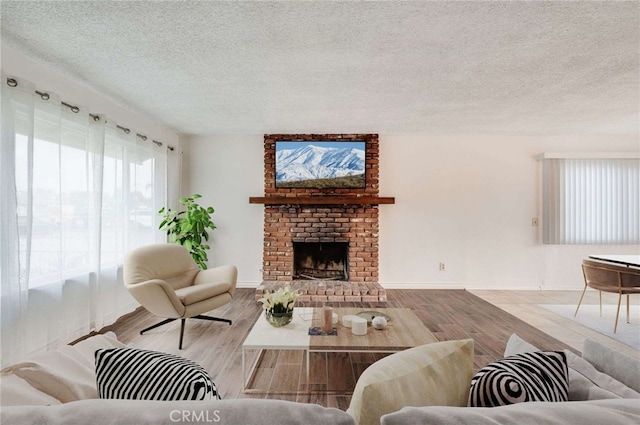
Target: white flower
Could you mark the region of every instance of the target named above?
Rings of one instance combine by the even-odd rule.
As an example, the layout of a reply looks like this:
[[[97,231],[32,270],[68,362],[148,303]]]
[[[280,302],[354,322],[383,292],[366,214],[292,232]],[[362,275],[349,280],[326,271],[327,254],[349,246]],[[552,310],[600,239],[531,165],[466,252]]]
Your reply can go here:
[[[263,296],[259,301],[263,304],[264,309],[273,313],[282,313],[290,311],[293,309],[295,302],[299,294],[291,288],[290,285],[286,285],[284,288],[280,288],[273,292],[266,291]]]

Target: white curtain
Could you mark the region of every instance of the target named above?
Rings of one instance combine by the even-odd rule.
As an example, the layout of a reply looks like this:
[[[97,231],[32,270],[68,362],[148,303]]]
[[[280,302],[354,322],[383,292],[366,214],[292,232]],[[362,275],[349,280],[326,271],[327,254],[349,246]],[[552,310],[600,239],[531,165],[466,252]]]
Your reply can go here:
[[[135,309],[137,305],[123,287],[121,265],[124,254],[133,247],[166,240],[164,233],[158,230],[159,218],[156,212],[166,204],[166,149],[140,137],[132,130],[126,132],[104,117],[91,115],[81,107],[75,112],[52,93],[37,94],[34,84],[15,78],[17,86],[10,87],[4,74],[2,80],[2,148],[0,160],[1,196],[1,248],[2,365],[10,364],[31,353],[69,341],[111,323],[120,316]]]
[[[640,244],[640,160],[633,158],[545,158],[543,162],[543,242],[548,244]]]

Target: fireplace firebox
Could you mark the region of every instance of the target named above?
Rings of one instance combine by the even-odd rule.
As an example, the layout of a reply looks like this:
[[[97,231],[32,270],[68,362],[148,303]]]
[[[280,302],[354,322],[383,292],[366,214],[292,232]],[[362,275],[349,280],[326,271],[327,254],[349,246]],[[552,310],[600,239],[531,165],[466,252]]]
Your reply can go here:
[[[325,280],[348,281],[348,250],[349,244],[345,242],[293,242],[294,262],[293,278],[303,280]]]

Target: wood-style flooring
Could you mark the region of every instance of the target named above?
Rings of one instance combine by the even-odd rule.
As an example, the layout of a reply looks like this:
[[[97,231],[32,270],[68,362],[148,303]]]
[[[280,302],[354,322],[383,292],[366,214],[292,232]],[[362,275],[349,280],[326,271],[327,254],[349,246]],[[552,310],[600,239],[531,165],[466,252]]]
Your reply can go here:
[[[575,322],[551,312],[540,305],[565,305],[576,306],[583,290],[473,290],[473,294],[478,296],[505,311],[514,315],[551,336],[569,345],[577,351],[581,351],[586,338],[597,339],[618,350],[635,357],[640,358],[640,352],[634,348]],[[588,289],[581,305],[599,305],[598,290]],[[602,292],[602,306],[617,306],[617,294]],[[640,305],[640,296],[630,296],[630,304],[636,306]],[[624,321],[624,306],[621,311],[621,317],[619,327],[629,326]],[[613,319],[610,324],[613,328]]]
[[[266,351],[252,386],[270,390],[256,393],[243,393],[242,358],[242,343],[255,321],[262,312],[261,306],[254,299],[254,289],[238,289],[232,302],[210,314],[231,319],[234,325],[193,319],[187,321],[182,351],[178,350],[179,320],[141,335],[138,331],[160,320],[142,309],[120,319],[106,330],[113,330],[122,342],[135,347],[177,354],[199,363],[210,373],[224,398],[276,398],[317,404],[346,410],[350,400],[350,394],[360,373],[370,364],[381,357],[369,353],[347,355],[343,354],[327,355],[320,353],[311,357],[311,376],[307,383],[303,352],[279,351]],[[479,368],[502,357],[508,337],[514,332],[543,350],[572,348],[568,345],[466,290],[388,290],[388,303],[342,303],[333,306],[370,308],[383,307],[409,307],[441,341],[457,339],[473,338],[475,342],[475,369]],[[313,302],[304,306],[316,306]]]

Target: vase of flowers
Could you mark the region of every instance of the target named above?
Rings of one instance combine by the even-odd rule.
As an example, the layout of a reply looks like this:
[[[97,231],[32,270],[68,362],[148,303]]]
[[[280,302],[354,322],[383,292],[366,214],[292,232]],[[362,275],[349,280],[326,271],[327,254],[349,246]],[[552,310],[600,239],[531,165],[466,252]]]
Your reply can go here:
[[[284,326],[291,322],[293,318],[294,305],[298,295],[297,291],[294,291],[288,284],[284,287],[272,292],[266,291],[262,298],[258,301],[263,304],[266,319],[272,326],[279,327]]]

